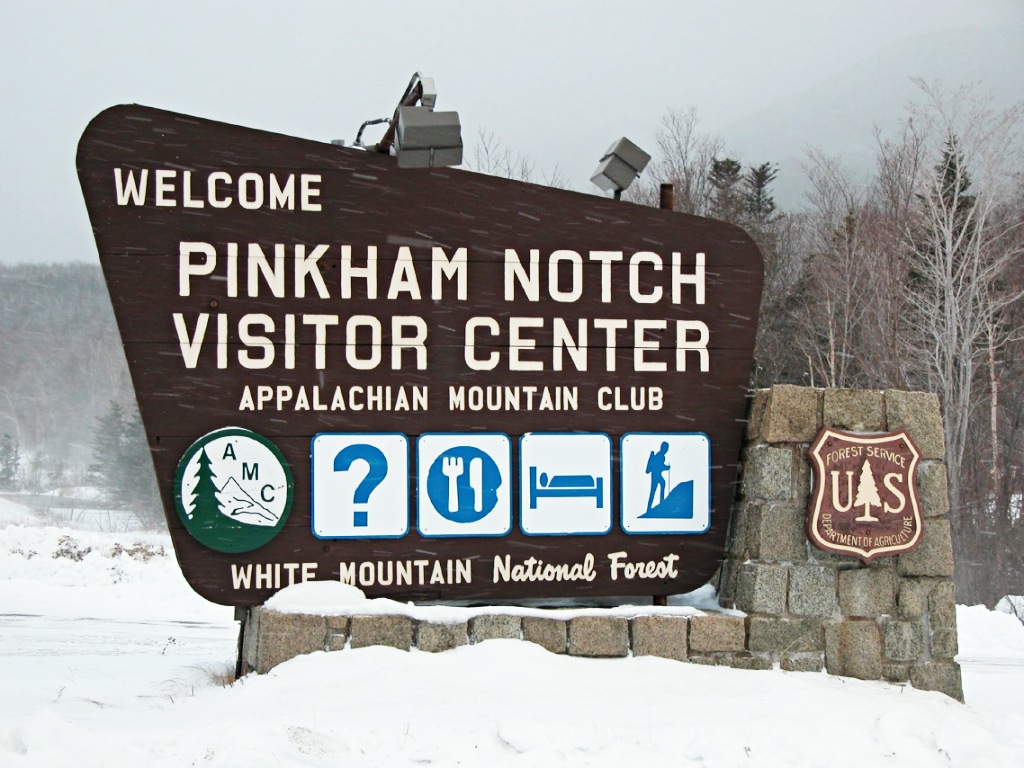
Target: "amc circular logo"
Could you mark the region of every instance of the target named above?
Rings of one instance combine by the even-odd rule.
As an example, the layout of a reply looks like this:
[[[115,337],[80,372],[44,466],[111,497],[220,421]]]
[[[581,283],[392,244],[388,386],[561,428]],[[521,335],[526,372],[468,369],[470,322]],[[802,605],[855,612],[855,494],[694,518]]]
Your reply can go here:
[[[222,553],[239,553],[254,550],[270,542],[283,528],[293,503],[293,479],[288,465],[277,446],[262,436],[244,428],[228,427],[211,432],[198,439],[181,458],[175,476],[175,502],[178,515],[189,534],[206,547]]]

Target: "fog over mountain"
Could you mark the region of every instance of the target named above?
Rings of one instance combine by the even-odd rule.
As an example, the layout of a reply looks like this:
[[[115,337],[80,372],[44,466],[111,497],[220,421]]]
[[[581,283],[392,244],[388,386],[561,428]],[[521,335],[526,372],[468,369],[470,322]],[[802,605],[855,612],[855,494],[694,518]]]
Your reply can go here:
[[[997,30],[967,27],[920,35],[890,46],[863,59],[843,70],[744,118],[714,129],[722,136],[728,149],[749,165],[769,161],[781,168],[776,184],[777,199],[784,208],[800,207],[807,184],[802,170],[808,148],[815,148],[840,158],[844,166],[857,176],[866,177],[872,169],[876,147],[875,130],[891,137],[905,119],[907,105],[924,98],[914,78],[938,83],[949,94],[962,86],[976,85],[979,94],[991,94],[993,108],[1004,108],[1024,98],[1024,50],[1019,29],[1008,28]]]
[[[107,106],[134,103],[320,141],[353,140],[361,121],[390,115],[410,76],[417,70],[436,79],[439,109],[460,111],[468,161],[483,129],[531,162],[538,182],[556,170],[571,189],[595,194],[589,179],[603,150],[623,134],[652,152],[661,117],[670,109],[696,109],[702,131],[718,134],[744,163],[778,163],[777,198],[784,206],[800,201],[799,163],[806,145],[849,151],[848,163],[859,167],[869,155],[872,125],[895,123],[914,90],[908,78],[940,79],[951,87],[978,80],[1004,101],[1024,97],[1024,4],[1017,0],[859,0],[855,3],[823,3],[816,0],[737,0],[723,5],[696,0],[566,0],[562,2],[470,3],[453,0],[283,4],[265,0],[237,4],[179,0],[169,7],[118,0],[90,4],[39,0],[31,3],[0,3],[0,27],[10,32],[0,55],[5,74],[0,151],[0,262],[97,261],[74,169],[77,142],[89,121]]]

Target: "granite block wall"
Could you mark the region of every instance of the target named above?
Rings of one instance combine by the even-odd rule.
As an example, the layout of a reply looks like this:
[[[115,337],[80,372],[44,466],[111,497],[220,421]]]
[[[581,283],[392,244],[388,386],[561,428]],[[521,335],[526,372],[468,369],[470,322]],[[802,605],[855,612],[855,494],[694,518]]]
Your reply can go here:
[[[937,397],[926,393],[808,388],[780,385],[753,394],[738,496],[732,514],[728,543],[717,586],[723,611],[685,615],[637,609],[634,616],[572,613],[570,619],[557,610],[523,615],[498,609],[451,624],[417,620],[404,615],[322,616],[277,613],[261,608],[250,609],[244,626],[241,670],[263,672],[298,654],[379,645],[436,652],[495,638],[531,641],[554,653],[596,658],[652,655],[694,663],[722,665],[746,669],[822,672],[864,679],[906,683],[964,700],[957,654],[957,632],[943,432]],[[826,553],[811,545],[805,532],[812,482],[807,450],[823,426],[863,433],[906,430],[923,454],[916,482],[924,522],[923,538],[915,551],[876,560],[866,566],[856,558]]]

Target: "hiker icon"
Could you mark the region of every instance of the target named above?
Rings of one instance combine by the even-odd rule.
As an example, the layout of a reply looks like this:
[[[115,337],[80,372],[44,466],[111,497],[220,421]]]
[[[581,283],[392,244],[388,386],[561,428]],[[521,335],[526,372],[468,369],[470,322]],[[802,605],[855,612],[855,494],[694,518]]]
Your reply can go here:
[[[662,442],[659,450],[651,452],[646,464],[646,473],[650,475],[651,488],[647,506],[647,513],[651,512],[656,494],[660,491],[661,501],[664,502],[666,494],[666,480],[664,476],[669,470],[669,465],[666,457],[669,446],[667,442]]]
[[[710,522],[710,441],[703,433],[661,433],[653,434],[633,433],[622,437],[620,458],[622,481],[622,526],[627,533],[698,533],[706,530]]]

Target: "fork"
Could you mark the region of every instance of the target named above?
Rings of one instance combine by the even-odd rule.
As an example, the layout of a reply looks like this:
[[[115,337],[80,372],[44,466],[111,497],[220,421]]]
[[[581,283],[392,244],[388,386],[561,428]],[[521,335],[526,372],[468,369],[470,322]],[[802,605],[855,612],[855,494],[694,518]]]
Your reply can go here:
[[[459,504],[457,482],[458,477],[462,475],[464,467],[462,458],[458,457],[447,457],[442,460],[442,472],[448,479],[449,490],[448,497],[448,513],[456,513],[459,508]]]

